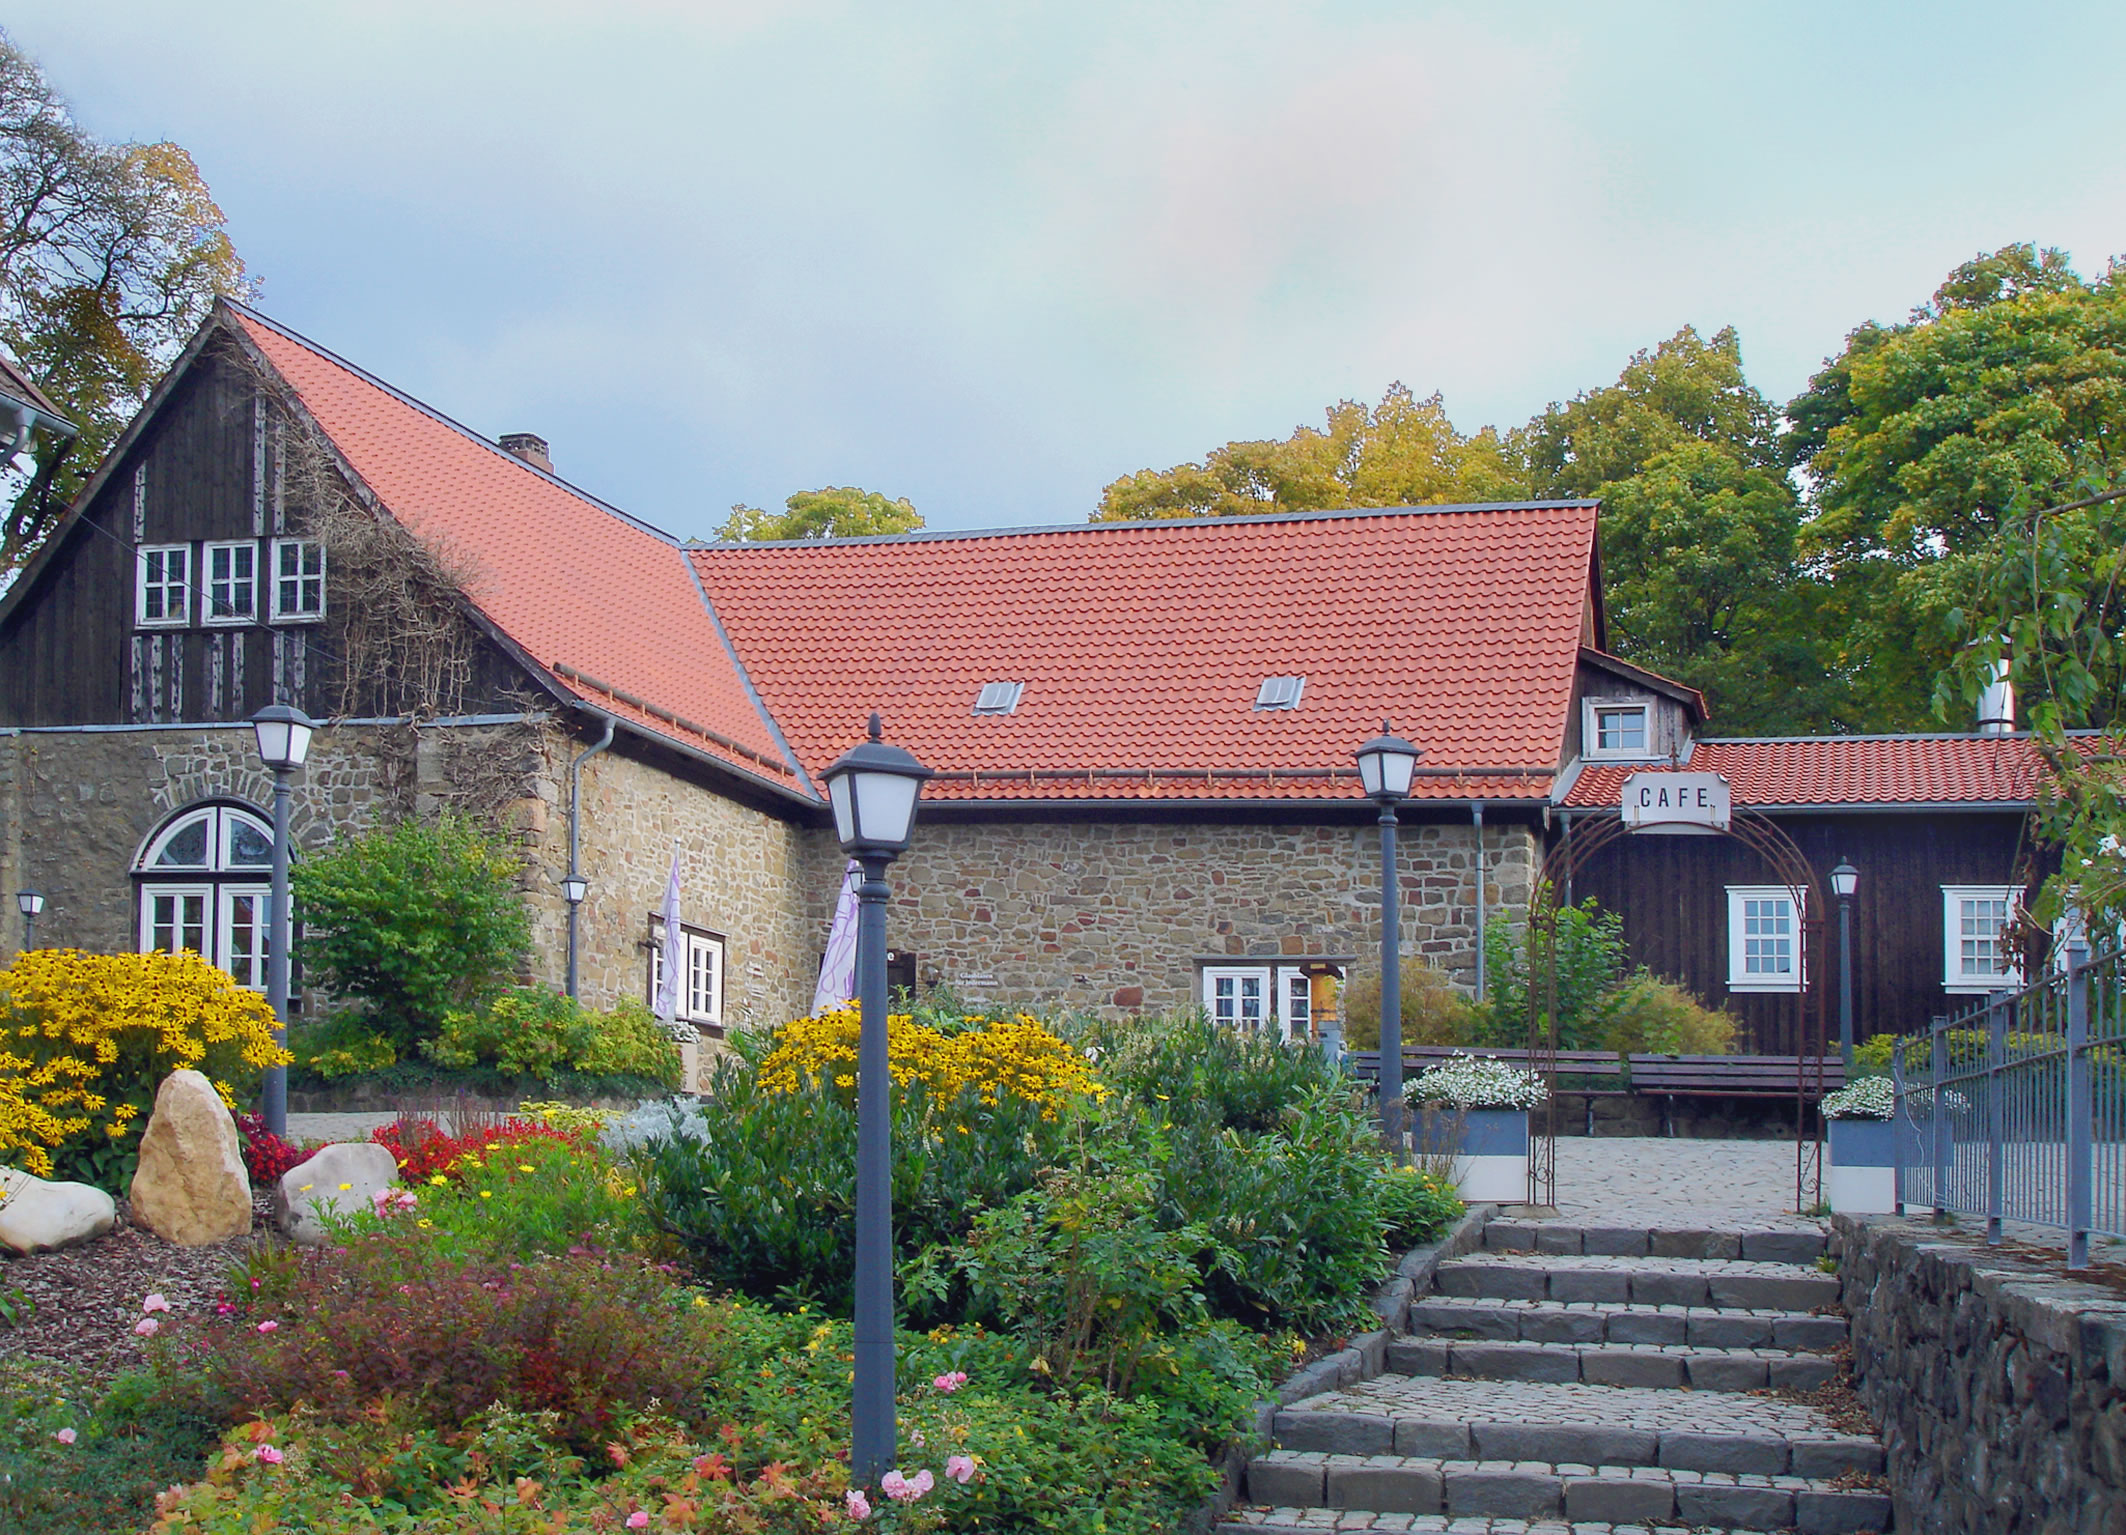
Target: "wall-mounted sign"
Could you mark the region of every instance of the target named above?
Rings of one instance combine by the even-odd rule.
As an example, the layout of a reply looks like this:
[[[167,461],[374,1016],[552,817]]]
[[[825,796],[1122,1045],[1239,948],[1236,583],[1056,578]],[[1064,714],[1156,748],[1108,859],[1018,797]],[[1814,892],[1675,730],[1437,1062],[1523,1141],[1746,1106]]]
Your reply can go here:
[[[1721,774],[1708,772],[1649,771],[1632,774],[1623,783],[1620,806],[1625,824],[1635,830],[1671,827],[1700,827],[1725,831],[1731,824],[1732,806],[1730,784]]]

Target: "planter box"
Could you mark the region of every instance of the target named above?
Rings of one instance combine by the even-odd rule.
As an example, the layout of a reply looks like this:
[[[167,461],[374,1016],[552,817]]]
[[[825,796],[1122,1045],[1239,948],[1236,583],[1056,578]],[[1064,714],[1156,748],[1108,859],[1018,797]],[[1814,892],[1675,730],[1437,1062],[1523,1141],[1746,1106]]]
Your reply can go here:
[[[1866,1118],[1828,1119],[1829,1165],[1826,1183],[1829,1202],[1834,1212],[1850,1214],[1892,1213],[1895,1207],[1896,1127],[1891,1121]]]
[[[1527,1110],[1492,1110],[1474,1109],[1465,1111],[1460,1150],[1454,1164],[1457,1192],[1468,1203],[1523,1204],[1527,1197],[1529,1118]]]

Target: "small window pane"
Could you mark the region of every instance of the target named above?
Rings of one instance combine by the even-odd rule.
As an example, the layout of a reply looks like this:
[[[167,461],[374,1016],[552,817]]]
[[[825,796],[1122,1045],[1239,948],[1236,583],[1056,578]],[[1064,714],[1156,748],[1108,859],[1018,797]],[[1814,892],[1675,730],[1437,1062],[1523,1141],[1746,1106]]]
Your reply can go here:
[[[213,621],[248,619],[256,615],[256,544],[210,544],[206,550],[208,601],[207,617]]]
[[[263,991],[267,983],[268,923],[269,897],[266,892],[227,892],[224,968],[240,986]]]
[[[206,868],[209,862],[208,846],[211,817],[204,815],[185,825],[167,840],[154,862],[155,867],[192,868]]]
[[[315,617],[323,614],[325,558],[323,545],[317,541],[288,539],[275,543],[275,617]]]
[[[149,949],[175,953],[183,951],[204,952],[206,945],[206,895],[194,892],[152,893],[150,900]]]
[[[1304,676],[1278,676],[1266,678],[1260,686],[1255,706],[1259,710],[1297,709],[1303,692],[1305,680]]]
[[[137,564],[139,586],[136,611],[137,621],[146,624],[182,624],[188,620],[190,603],[191,549],[188,544],[140,549]]]
[[[1597,709],[1597,747],[1602,752],[1643,752],[1646,747],[1646,712],[1644,708]]]
[[[996,715],[1006,715],[1014,713],[1023,693],[1024,683],[1002,681],[984,684],[979,693],[974,708],[975,714]]]
[[[1753,976],[1787,976],[1793,974],[1793,919],[1791,902],[1777,898],[1751,898],[1744,901],[1745,974]]]
[[[1965,898],[1959,902],[1959,956],[1961,973],[1967,977],[1990,978],[2004,974],[2007,968],[2002,934],[2009,918],[2007,899]]]
[[[233,867],[269,867],[272,861],[272,844],[270,835],[248,820],[231,813],[228,817],[229,833],[229,865]]]

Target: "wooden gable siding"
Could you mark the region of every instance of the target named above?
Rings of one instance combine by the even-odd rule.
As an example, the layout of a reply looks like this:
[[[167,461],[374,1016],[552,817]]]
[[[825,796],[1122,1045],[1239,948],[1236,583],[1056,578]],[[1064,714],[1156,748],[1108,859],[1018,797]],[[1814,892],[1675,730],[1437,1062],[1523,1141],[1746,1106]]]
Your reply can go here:
[[[389,715],[398,713],[391,676],[365,676],[344,689],[337,659],[349,595],[327,568],[327,623],[205,627],[199,620],[198,592],[206,577],[195,567],[191,621],[180,627],[142,629],[135,627],[135,549],[141,545],[190,544],[197,565],[204,541],[259,540],[258,603],[267,610],[271,538],[304,533],[302,508],[284,504],[277,477],[275,428],[244,366],[211,347],[179,380],[80,517],[68,527],[23,598],[0,623],[0,725],[159,724],[241,719],[278,698],[317,714]],[[514,660],[481,634],[472,643],[465,712],[511,711],[519,707],[529,680]]]
[[[1856,1037],[1909,1030],[1969,1002],[1943,988],[1943,885],[2011,883],[2050,871],[2031,864],[2023,848],[2022,818],[2011,812],[1782,815],[1778,823],[1793,837],[1820,877],[1830,905],[1821,948],[1829,1036],[1835,1042],[1837,1027],[1837,901],[1829,892],[1829,870],[1848,859],[1861,873],[1853,911]],[[1794,1051],[1797,1010],[1793,995],[1729,992],[1727,886],[1777,883],[1775,875],[1752,848],[1724,837],[1641,835],[1627,837],[1592,857],[1575,878],[1572,894],[1621,915],[1632,961],[1680,983],[1709,1004],[1726,1008],[1745,1023],[1737,1051],[1786,1054]]]

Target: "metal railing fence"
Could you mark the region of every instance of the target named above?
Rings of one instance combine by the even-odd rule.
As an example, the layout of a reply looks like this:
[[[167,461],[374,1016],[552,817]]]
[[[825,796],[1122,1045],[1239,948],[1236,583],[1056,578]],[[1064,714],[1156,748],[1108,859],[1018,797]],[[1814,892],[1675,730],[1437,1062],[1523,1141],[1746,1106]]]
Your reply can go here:
[[[2126,1238],[2126,966],[2117,947],[2092,958],[2086,946],[2072,943],[2045,975],[2018,991],[1997,993],[1963,1013],[1934,1021],[1926,1033],[1899,1038],[1890,1059],[1895,1100],[1897,1205],[1986,1217],[1988,1242],[1999,1243],[2007,1220],[2058,1229],[2068,1236],[2069,1268],[2086,1266],[2091,1233]]]

